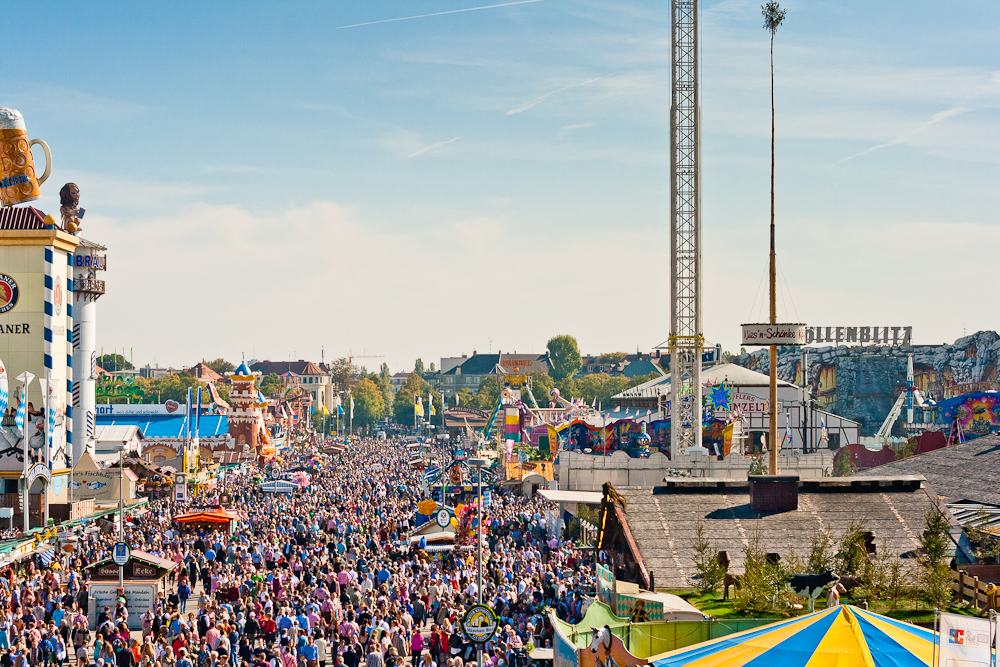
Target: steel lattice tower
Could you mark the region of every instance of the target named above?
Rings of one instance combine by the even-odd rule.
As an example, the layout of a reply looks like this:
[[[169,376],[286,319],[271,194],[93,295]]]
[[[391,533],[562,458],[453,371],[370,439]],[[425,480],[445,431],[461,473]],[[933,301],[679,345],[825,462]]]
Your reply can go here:
[[[701,314],[701,231],[700,208],[701,181],[700,160],[700,105],[698,51],[698,0],[673,0],[671,8],[672,38],[672,100],[670,112],[671,144],[671,329],[669,341],[671,360],[671,454],[676,457],[690,447],[702,445],[701,384],[701,364],[704,341]]]

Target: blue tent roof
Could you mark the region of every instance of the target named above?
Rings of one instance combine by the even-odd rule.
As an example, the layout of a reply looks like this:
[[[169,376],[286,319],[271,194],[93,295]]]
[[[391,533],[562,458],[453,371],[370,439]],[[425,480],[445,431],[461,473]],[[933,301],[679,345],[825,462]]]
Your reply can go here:
[[[247,376],[252,375],[252,372],[247,365],[243,362],[236,370],[236,375]]]
[[[139,426],[146,438],[175,438],[184,437],[186,428],[187,416],[122,416],[108,415],[96,417],[96,423],[100,425],[134,425]],[[207,437],[228,434],[228,421],[225,416],[203,415],[200,420],[199,431],[199,437]]]

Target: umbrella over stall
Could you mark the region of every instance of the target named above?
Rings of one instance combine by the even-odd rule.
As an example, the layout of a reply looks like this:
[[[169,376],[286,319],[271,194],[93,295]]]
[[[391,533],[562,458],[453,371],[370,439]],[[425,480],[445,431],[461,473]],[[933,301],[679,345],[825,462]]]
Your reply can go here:
[[[789,667],[850,667],[855,666],[894,667],[932,665],[935,632],[848,605],[831,608],[680,649],[650,658],[650,664],[656,667],[739,667],[746,665],[759,665]]]

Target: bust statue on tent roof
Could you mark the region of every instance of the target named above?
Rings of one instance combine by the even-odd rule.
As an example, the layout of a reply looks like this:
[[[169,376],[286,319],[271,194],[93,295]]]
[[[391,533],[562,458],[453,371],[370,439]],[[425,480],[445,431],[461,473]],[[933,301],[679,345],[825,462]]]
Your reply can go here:
[[[74,183],[66,183],[60,191],[60,201],[61,205],[60,210],[63,228],[68,232],[75,235],[81,228],[81,220],[85,213],[85,209],[79,207],[80,195],[80,188]]]

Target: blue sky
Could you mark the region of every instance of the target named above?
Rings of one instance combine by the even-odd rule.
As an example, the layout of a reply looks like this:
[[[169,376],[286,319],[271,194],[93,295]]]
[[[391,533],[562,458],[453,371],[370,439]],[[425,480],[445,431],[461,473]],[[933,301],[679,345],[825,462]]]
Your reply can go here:
[[[0,103],[23,111],[29,132],[51,144],[56,166],[40,208],[56,212],[58,186],[72,180],[82,186],[86,236],[109,246],[108,294],[101,299],[98,338],[104,349],[133,347],[137,361],[181,366],[205,357],[316,358],[366,350],[386,356],[392,370],[410,369],[414,359],[488,350],[540,351],[551,334],[573,333],[587,352],[652,347],[669,335],[669,3],[545,0],[368,25],[342,26],[505,3],[440,0],[431,2],[141,3],[33,4],[22,8],[25,48],[3,66]],[[938,2],[792,2],[776,40],[778,253],[785,280],[779,316],[816,325],[913,325],[915,343],[938,343],[998,324],[995,285],[1000,164],[1000,21],[993,0],[958,2],[944,15]],[[759,318],[767,247],[769,156],[768,45],[757,2],[725,0],[702,4],[704,321],[706,338],[732,350],[738,345],[739,323]]]

